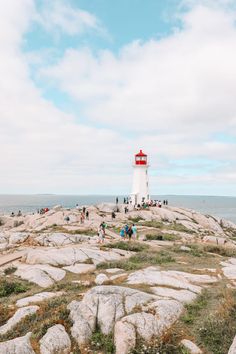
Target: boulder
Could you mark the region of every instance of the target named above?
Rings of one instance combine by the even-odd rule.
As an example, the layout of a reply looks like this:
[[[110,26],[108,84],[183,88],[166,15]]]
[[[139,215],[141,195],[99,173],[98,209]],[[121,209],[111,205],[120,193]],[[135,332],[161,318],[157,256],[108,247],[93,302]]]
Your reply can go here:
[[[183,309],[183,305],[179,302],[174,300],[160,300],[157,296],[134,289],[116,286],[97,286],[87,292],[81,302],[73,301],[68,307],[70,311],[70,317],[73,323],[71,333],[81,348],[90,341],[91,336],[97,325],[99,326],[103,334],[108,334],[112,332],[115,325],[115,335],[116,353],[123,354],[128,353],[130,349],[134,347],[136,342],[136,334],[145,340],[149,340],[153,336],[161,335],[167,329],[171,326],[178,317]],[[125,331],[121,330],[125,327]]]
[[[123,271],[123,269],[117,268],[109,268],[111,269],[106,269],[106,272],[109,273],[114,274],[112,273],[117,273],[121,271]]]
[[[64,326],[60,324],[57,324],[48,329],[45,335],[41,338],[40,343],[40,353],[43,354],[69,354],[71,351],[71,342],[69,336],[65,330]]]
[[[9,239],[9,244],[19,244],[24,242],[29,236],[29,234],[24,232],[13,232],[15,233],[11,233]]]
[[[182,339],[184,340],[180,340],[182,341],[180,342],[183,347],[191,354],[201,354],[203,353],[201,349],[194,343],[191,341],[187,339]]]
[[[29,332],[24,336],[20,337],[4,342],[0,343],[0,353],[5,354],[35,354],[30,342],[31,332]]]
[[[16,305],[18,307],[22,307],[30,305],[28,304],[36,303],[53,298],[54,297],[62,296],[65,293],[61,292],[43,292],[27,297],[17,300]]]
[[[7,332],[11,330],[24,318],[29,315],[36,313],[39,308],[38,306],[28,306],[26,307],[25,307],[18,309],[12,317],[8,320],[6,324],[1,326],[0,329],[0,335],[6,334]]]
[[[54,284],[55,281],[59,281],[63,279],[66,275],[66,271],[62,269],[56,268],[49,265],[39,264],[30,265],[26,264],[20,264],[15,274],[23,279],[27,280],[36,284],[42,287],[48,287]]]
[[[96,270],[96,266],[92,264],[78,264],[77,262],[77,264],[69,266],[63,267],[64,270],[77,274],[84,274],[94,272]]]
[[[101,285],[109,281],[109,277],[108,279],[107,275],[103,274],[98,274],[96,278],[95,279],[95,284],[97,285]]]

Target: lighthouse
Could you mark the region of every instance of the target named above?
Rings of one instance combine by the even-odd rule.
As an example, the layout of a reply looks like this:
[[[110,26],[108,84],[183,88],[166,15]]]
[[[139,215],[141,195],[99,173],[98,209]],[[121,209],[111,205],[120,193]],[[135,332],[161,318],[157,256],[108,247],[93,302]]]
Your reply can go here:
[[[142,204],[144,202],[148,202],[150,198],[149,195],[148,173],[148,168],[147,155],[142,152],[144,151],[140,150],[135,156],[134,160],[133,169],[133,181],[132,192],[130,196],[130,199],[132,203],[132,205]]]

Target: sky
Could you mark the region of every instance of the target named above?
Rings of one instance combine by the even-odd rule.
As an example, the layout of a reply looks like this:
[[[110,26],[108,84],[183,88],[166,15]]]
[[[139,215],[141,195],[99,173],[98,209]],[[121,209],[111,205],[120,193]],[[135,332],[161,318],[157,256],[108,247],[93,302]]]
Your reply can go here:
[[[150,194],[223,195],[236,196],[236,0],[89,0],[12,0],[2,3],[0,14],[0,143],[1,154],[0,175],[0,194],[56,193],[61,194],[127,194],[131,191],[133,157],[141,148],[149,157]]]

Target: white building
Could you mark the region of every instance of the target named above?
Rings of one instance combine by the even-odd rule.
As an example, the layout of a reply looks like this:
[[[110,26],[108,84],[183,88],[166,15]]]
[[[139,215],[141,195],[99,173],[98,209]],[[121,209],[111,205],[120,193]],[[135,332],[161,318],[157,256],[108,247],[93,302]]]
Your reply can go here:
[[[130,199],[132,203],[132,205],[142,204],[143,202],[147,202],[150,200],[149,191],[148,174],[148,170],[147,155],[142,152],[142,150],[141,149],[139,153],[135,155],[135,159],[133,167],[134,168],[133,177],[133,183],[132,192],[130,196]]]

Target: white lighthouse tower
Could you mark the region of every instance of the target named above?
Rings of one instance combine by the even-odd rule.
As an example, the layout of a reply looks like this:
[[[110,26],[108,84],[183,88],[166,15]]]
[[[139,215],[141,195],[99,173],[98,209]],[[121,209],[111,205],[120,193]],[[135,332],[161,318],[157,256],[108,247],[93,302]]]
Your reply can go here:
[[[150,198],[149,193],[148,174],[148,170],[147,155],[142,152],[142,150],[140,150],[140,152],[135,155],[134,165],[133,166],[134,170],[133,177],[133,183],[132,192],[130,196],[131,201],[133,206],[134,205],[141,204],[144,202],[148,202]]]

